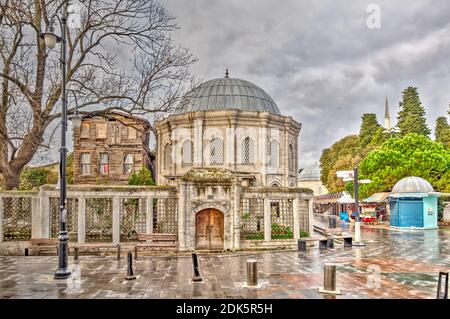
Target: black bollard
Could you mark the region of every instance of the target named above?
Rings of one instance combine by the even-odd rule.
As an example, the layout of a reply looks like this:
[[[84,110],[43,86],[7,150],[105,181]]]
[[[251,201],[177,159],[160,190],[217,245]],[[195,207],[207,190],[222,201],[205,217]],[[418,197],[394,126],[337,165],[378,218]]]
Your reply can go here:
[[[307,248],[307,242],[305,240],[299,239],[298,242],[298,251],[306,252]]]
[[[134,275],[132,261],[132,253],[130,252],[128,252],[128,256],[127,256],[128,261],[127,270],[127,276],[124,278],[127,280],[132,280],[136,279],[136,276]]]
[[[121,256],[121,247],[119,243],[117,246],[117,260],[120,260]]]
[[[74,260],[78,260],[79,256],[78,253],[78,247],[74,247]]]
[[[29,256],[29,249],[27,248],[25,248],[25,256]]]
[[[333,249],[334,247],[334,241],[332,237],[328,237],[330,238],[327,238],[327,249]]]
[[[449,273],[441,272],[439,272],[438,286],[437,295],[437,299],[448,299],[448,285]]]
[[[201,276],[200,278],[199,266],[198,263],[197,255],[196,253],[192,253],[192,259],[193,265],[194,275],[192,279],[193,282],[200,282],[203,280]]]

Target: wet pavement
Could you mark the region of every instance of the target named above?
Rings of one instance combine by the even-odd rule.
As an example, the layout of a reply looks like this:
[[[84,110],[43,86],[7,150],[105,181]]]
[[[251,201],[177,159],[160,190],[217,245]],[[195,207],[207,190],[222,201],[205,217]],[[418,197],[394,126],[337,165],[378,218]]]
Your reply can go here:
[[[317,292],[323,284],[323,265],[329,262],[337,264],[337,286],[343,293],[335,298],[436,298],[438,272],[450,270],[450,229],[407,232],[378,229],[363,229],[363,237],[366,247],[345,248],[336,244],[334,249],[322,252],[316,247],[303,254],[294,251],[227,254],[199,254],[200,272],[204,280],[199,283],[192,283],[192,262],[190,256],[150,257],[140,257],[135,263],[136,280],[130,281],[125,280],[127,270],[125,257],[118,261],[113,257],[80,256],[79,261],[69,260],[73,274],[71,278],[66,280],[53,280],[53,272],[57,263],[57,256],[24,257],[0,256],[0,298],[317,298],[321,299],[330,297]],[[258,271],[260,288],[246,288],[244,284],[246,277],[246,259],[258,259]]]

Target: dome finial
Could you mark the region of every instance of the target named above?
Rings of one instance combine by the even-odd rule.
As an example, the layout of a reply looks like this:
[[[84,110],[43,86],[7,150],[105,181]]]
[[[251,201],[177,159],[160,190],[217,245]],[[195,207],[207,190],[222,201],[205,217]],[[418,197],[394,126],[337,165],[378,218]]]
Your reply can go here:
[[[226,68],[225,77],[225,78],[229,78],[229,72],[228,68]]]

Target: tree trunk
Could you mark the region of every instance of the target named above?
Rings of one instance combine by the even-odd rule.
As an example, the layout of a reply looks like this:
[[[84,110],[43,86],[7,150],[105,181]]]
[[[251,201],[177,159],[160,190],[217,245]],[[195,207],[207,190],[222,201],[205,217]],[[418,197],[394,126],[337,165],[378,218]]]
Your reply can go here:
[[[20,181],[20,170],[19,172],[15,172],[17,173],[10,172],[3,174],[4,180],[4,184],[5,190],[9,190],[18,189]]]

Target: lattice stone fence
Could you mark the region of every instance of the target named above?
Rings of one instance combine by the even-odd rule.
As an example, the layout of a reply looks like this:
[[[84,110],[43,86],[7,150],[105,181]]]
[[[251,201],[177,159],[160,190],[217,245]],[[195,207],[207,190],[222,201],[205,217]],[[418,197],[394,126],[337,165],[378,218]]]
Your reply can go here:
[[[68,187],[66,209],[67,207],[67,225],[70,241],[81,243],[100,242],[108,242],[115,243],[133,241],[137,241],[137,233],[162,233],[177,234],[178,229],[177,210],[178,205],[176,188],[170,187],[110,186],[77,186]],[[57,238],[59,227],[59,191],[53,186],[42,186],[38,191],[6,191],[0,192],[0,241],[25,241],[35,238]]]
[[[244,188],[241,195],[240,217],[241,223],[240,236],[241,240],[246,242],[262,240],[266,242],[280,240],[284,240],[288,241],[311,235],[313,231],[312,218],[312,195],[307,194],[296,189],[271,189],[266,190],[263,188]]]

